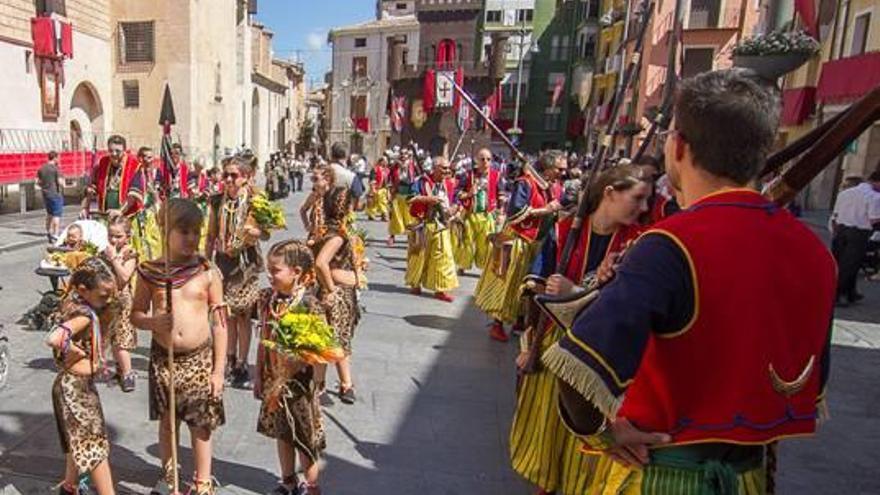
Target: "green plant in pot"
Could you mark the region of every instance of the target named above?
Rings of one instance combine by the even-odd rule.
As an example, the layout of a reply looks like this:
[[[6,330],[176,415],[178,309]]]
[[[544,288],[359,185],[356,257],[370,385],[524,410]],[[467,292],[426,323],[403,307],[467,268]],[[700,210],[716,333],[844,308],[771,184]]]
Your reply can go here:
[[[820,47],[819,42],[803,31],[775,31],[770,33],[759,35],[742,40],[733,50],[733,63],[735,67],[747,68],[752,70],[762,77],[769,80],[775,80],[784,75],[797,69],[819,51]]]

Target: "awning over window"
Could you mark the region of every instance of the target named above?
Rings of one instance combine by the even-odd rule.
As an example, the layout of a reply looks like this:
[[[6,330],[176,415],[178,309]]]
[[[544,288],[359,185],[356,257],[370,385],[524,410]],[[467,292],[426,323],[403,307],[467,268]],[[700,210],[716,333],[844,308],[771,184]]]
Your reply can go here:
[[[801,88],[786,89],[783,93],[783,107],[781,117],[781,126],[795,126],[800,124],[805,121],[813,111],[815,107],[816,97],[816,87],[803,87]]]
[[[823,66],[817,89],[817,100],[825,102],[842,103],[857,99],[865,94],[880,84],[880,52],[872,52],[856,56],[826,62]]]

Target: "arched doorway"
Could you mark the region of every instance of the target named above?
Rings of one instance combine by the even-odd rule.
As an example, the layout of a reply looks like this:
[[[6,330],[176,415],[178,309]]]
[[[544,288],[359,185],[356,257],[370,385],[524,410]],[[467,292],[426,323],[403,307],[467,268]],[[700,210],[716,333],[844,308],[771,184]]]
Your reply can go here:
[[[256,153],[259,149],[259,138],[260,134],[259,131],[260,109],[259,94],[257,88],[254,88],[252,96],[251,119],[252,124],[251,149]]]
[[[220,158],[220,151],[221,143],[220,145],[221,133],[219,124],[215,124],[213,134],[213,162],[215,165],[219,165]]]
[[[71,133],[71,148],[83,147],[89,147],[95,135],[101,134],[104,129],[103,106],[96,89],[90,82],[83,81],[75,89],[71,99],[69,116]],[[76,129],[79,139],[74,139],[74,129]]]

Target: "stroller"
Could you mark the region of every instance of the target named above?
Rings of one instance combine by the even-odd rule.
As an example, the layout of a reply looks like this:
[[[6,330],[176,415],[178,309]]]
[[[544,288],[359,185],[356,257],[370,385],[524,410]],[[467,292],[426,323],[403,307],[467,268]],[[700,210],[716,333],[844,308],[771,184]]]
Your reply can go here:
[[[77,251],[72,251],[65,246],[69,229],[74,225],[79,226],[83,234],[83,242],[92,245],[99,254],[108,246],[108,233],[104,224],[95,220],[78,220],[65,228],[55,243],[47,249],[50,254],[50,259],[43,259],[35,270],[35,274],[49,278],[51,290],[42,293],[39,303],[25,314],[19,322],[33,330],[50,331],[53,325],[50,317],[58,307],[66,289],[66,280],[70,273],[70,267],[62,260],[71,258],[75,254],[85,255]]]

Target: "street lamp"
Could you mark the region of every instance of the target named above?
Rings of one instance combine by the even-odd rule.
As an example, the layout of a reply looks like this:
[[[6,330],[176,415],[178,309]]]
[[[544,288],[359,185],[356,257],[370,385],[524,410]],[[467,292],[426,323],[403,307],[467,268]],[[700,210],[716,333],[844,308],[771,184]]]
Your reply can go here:
[[[518,66],[518,72],[517,87],[513,127],[508,130],[508,134],[514,135],[518,135],[522,134],[522,130],[519,126],[519,118],[522,87],[523,67],[526,54],[530,53],[534,54],[538,54],[540,50],[537,41],[533,40],[528,51],[524,50],[525,44],[525,37],[526,31],[523,29],[520,33],[520,50]]]

